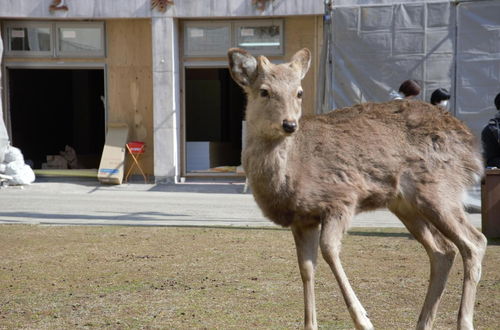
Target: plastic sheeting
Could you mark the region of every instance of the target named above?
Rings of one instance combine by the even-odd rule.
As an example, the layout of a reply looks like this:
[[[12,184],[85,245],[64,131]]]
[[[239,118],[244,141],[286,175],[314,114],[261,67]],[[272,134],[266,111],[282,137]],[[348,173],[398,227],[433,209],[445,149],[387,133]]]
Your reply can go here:
[[[331,24],[325,19],[325,49],[329,50],[323,57],[326,74],[321,78],[325,84],[324,94],[318,91],[318,113],[367,101],[386,101],[390,99],[389,93],[407,79],[416,79],[423,88],[418,98],[429,101],[432,91],[440,87],[448,89],[452,94],[450,110],[469,125],[477,135],[487,121],[494,113],[493,98],[500,90],[500,18],[500,1],[451,2],[437,1],[416,2],[412,1],[386,1],[378,5],[370,5],[362,1],[343,1],[341,6],[334,0]],[[332,63],[327,62],[330,56]]]
[[[0,182],[6,181],[10,184],[15,185],[25,185],[33,183],[35,180],[35,175],[33,171],[29,165],[25,164],[23,155],[21,151],[17,148],[10,146],[8,146],[5,153],[3,162],[0,162]]]
[[[4,123],[2,113],[0,110],[0,163],[3,162],[6,150],[9,145],[9,140],[7,130]]]
[[[482,129],[488,121],[497,112],[494,106],[494,98],[500,91],[500,1],[477,1],[461,3],[457,8],[457,52],[456,56],[457,66],[456,93],[456,116],[468,124],[478,137]]]
[[[423,88],[420,98],[427,99],[434,89],[441,87],[451,89],[453,77],[453,58],[455,34],[454,13],[449,2],[443,3],[404,3],[372,6],[334,7],[332,28],[333,46],[333,62],[332,79],[333,107],[337,108],[367,101],[388,101],[391,90],[397,89],[404,80],[415,79]]]

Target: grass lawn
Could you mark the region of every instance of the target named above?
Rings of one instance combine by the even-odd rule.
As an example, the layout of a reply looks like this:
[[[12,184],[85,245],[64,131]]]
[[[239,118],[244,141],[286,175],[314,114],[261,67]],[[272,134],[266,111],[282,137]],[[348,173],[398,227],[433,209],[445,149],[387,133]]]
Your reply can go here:
[[[0,225],[0,329],[144,328],[197,329],[298,329],[302,327],[303,317],[302,287],[297,265],[292,235],[288,230],[272,229],[186,228],[164,227],[57,227],[14,225]],[[429,269],[425,250],[402,229],[353,229],[344,239],[342,258],[344,267],[358,296],[378,329],[411,329],[415,326],[427,286]],[[500,329],[500,246],[497,242],[488,246],[476,303],[475,322],[477,329]],[[319,260],[316,282],[317,304],[320,329],[352,329],[353,325],[333,276],[325,262]],[[462,264],[459,256],[452,271],[436,320],[435,329],[455,329],[462,282]]]

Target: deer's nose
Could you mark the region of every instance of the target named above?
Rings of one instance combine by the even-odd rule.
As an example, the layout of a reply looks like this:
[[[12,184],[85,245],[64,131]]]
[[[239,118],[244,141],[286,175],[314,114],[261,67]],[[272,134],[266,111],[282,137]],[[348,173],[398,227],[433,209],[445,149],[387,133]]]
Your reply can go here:
[[[297,129],[297,125],[296,121],[291,121],[284,119],[286,120],[283,120],[282,126],[285,132],[288,133],[293,133]]]

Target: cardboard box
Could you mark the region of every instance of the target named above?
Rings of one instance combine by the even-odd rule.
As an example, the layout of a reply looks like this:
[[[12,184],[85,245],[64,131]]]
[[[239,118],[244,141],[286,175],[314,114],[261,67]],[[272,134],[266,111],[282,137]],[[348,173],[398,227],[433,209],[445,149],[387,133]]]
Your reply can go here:
[[[121,184],[123,180],[126,151],[126,144],[128,140],[128,126],[123,123],[110,123],[108,126],[108,130],[98,172],[98,180],[103,183],[112,184]]]
[[[202,171],[210,169],[210,155],[209,150],[210,142],[206,141],[202,142],[195,142],[187,141],[186,144],[186,162],[187,160],[186,168],[187,172],[196,171]]]

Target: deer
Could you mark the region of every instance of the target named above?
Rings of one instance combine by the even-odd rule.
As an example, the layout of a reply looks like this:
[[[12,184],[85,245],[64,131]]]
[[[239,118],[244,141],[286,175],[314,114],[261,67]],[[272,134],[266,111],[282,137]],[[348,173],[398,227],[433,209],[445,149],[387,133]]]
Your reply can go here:
[[[278,225],[290,228],[294,239],[304,295],[304,329],[318,329],[314,284],[318,250],[332,271],[356,329],[374,329],[373,324],[350,284],[340,260],[341,241],[353,217],[360,212],[386,208],[396,215],[412,235],[426,250],[430,263],[430,279],[422,309],[417,322],[416,329],[431,329],[452,266],[458,250],[462,258],[464,273],[461,299],[457,322],[458,329],[473,329],[473,313],[476,293],[487,243],[485,236],[468,221],[461,201],[462,194],[483,175],[483,166],[475,137],[465,124],[443,108],[417,100],[397,100],[381,103],[367,102],[321,114],[302,116],[302,100],[304,93],[300,83],[310,68],[311,52],[305,48],[295,53],[287,63],[273,64],[264,56],[255,57],[243,49],[231,48],[228,52],[229,70],[232,78],[245,92],[247,99],[245,119],[247,127],[242,163],[255,200],[265,216]]]

